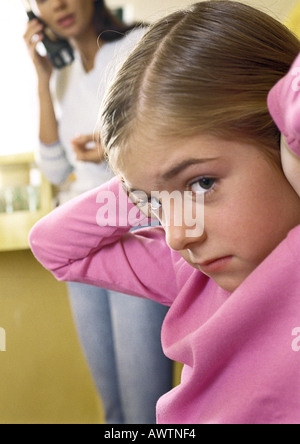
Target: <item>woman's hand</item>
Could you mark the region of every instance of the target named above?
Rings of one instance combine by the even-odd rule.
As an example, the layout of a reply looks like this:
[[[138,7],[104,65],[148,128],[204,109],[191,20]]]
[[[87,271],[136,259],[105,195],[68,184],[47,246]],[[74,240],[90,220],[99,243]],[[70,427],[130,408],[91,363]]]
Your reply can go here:
[[[44,25],[37,19],[33,19],[28,22],[27,27],[25,33],[23,37],[28,49],[31,58],[34,64],[38,77],[39,82],[44,86],[48,86],[49,84],[53,69],[52,65],[49,59],[38,54],[37,49],[36,49],[39,42],[43,41],[44,33],[43,34]]]
[[[90,162],[97,163],[101,163],[104,159],[104,153],[101,144],[96,142],[92,133],[87,135],[79,135],[72,139],[71,142],[78,161]]]

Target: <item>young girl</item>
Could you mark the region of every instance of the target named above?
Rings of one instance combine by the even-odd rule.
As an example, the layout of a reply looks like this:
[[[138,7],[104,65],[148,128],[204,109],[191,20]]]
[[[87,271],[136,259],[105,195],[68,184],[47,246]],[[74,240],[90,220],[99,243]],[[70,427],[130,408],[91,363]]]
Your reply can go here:
[[[63,206],[38,223],[31,233],[31,243],[34,254],[60,280],[78,280],[149,298],[171,307],[163,325],[162,344],[167,356],[184,364],[181,384],[161,398],[157,407],[157,423],[203,423],[207,424],[254,423],[300,423],[300,389],[299,382],[300,354],[296,353],[300,322],[300,274],[296,271],[300,256],[300,199],[291,184],[298,170],[291,168],[299,162],[290,151],[286,168],[288,180],[282,170],[280,156],[280,132],[270,115],[267,105],[268,92],[289,70],[300,49],[299,41],[282,25],[263,13],[235,1],[203,1],[184,11],[179,11],[155,24],[126,61],[116,78],[104,105],[101,121],[102,140],[108,157],[119,178]],[[130,232],[130,223],[137,223],[139,218],[133,203],[123,202],[127,193],[142,210],[158,217],[163,226]],[[270,106],[289,137],[288,115],[293,110],[285,101],[286,87],[283,95],[270,95]],[[174,223],[179,212],[195,212],[199,195],[204,199],[204,226],[190,227],[189,217],[182,217],[182,223]],[[157,198],[164,193],[170,196],[175,192],[183,197],[181,202]],[[189,207],[184,200],[186,193],[191,201]]]
[[[59,194],[59,204],[104,183],[112,177],[99,147],[93,144],[93,133],[99,110],[99,105],[108,85],[109,78],[116,69],[121,57],[125,57],[148,29],[142,26],[126,25],[115,17],[102,0],[31,0],[31,5],[40,20],[30,21],[24,36],[37,73],[40,110],[40,137],[39,164],[44,173],[53,184],[60,185],[72,172],[74,179]],[[160,334],[162,322],[167,312],[166,308],[152,302],[118,294],[99,287],[85,285],[75,282],[68,282],[71,306],[81,342],[96,385],[103,401],[107,423],[155,423],[155,404],[161,395],[172,388],[172,364],[164,355],[161,348]],[[75,59],[71,66],[59,71],[54,71],[48,59],[40,56],[36,50],[38,42],[43,39],[44,22],[59,35],[69,40],[75,52]],[[153,325],[148,333],[144,329],[145,322]],[[139,362],[133,367],[132,363],[137,357]],[[147,386],[143,382],[149,379]]]

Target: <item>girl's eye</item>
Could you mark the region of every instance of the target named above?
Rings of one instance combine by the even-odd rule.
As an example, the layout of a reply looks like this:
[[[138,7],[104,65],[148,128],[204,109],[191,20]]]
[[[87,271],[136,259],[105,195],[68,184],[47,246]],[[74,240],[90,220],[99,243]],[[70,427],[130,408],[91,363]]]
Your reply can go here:
[[[214,188],[216,181],[216,179],[214,178],[204,177],[197,180],[197,181],[190,185],[191,190],[195,193],[202,193],[206,194]]]
[[[152,196],[152,197],[148,199],[147,206],[147,213],[148,217],[152,217],[154,215],[155,217],[159,217],[160,212],[162,208],[162,203],[157,198]]]
[[[147,217],[151,217],[151,215],[156,213],[160,210],[161,206],[160,200],[156,198],[152,196],[153,197],[149,197],[143,192],[135,191],[129,193],[129,196],[131,200]]]
[[[160,203],[162,202],[158,201],[160,200],[154,197],[151,197],[151,199],[149,201],[150,206],[152,211],[158,211],[161,207],[162,204]]]
[[[145,196],[145,193],[137,191],[136,191],[128,193],[131,200],[137,207],[142,208],[146,205],[147,205],[148,201],[147,196]]]

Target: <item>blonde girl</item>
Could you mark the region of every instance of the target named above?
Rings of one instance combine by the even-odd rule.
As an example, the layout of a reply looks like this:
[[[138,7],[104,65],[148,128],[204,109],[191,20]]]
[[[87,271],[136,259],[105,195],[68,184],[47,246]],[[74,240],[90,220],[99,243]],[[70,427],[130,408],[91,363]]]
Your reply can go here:
[[[251,423],[300,423],[299,355],[296,351],[297,334],[300,321],[300,274],[298,270],[300,255],[300,199],[292,184],[293,171],[287,178],[282,169],[280,153],[281,132],[268,111],[267,100],[271,88],[287,74],[300,49],[299,41],[282,25],[267,15],[239,2],[229,1],[205,1],[175,13],[155,24],[132,53],[117,75],[103,108],[100,127],[106,154],[119,178],[56,211],[37,225],[31,235],[31,244],[36,257],[61,280],[74,279],[124,291],[171,306],[162,328],[162,344],[167,356],[184,364],[181,385],[161,398],[157,407],[157,422],[164,423],[246,424]],[[183,217],[181,224],[174,224],[176,213],[185,211],[184,195],[187,191],[193,204],[190,208],[194,213],[198,195],[204,198],[204,225],[193,233]],[[129,233],[135,204],[147,214],[158,218],[163,226]],[[164,192],[171,194],[178,191],[183,197],[180,205],[170,198],[168,207],[159,197]],[[64,241],[73,232],[77,237],[71,244]],[[127,193],[134,203],[123,205]],[[278,114],[288,112],[284,106]]]

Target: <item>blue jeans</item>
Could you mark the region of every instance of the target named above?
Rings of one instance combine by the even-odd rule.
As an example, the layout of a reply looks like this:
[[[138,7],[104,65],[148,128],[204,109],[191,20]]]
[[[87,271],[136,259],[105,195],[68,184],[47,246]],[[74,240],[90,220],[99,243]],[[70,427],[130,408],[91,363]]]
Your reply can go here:
[[[153,424],[157,421],[155,412],[157,399],[172,388],[172,362],[167,359],[162,352],[160,335],[162,323],[169,309],[154,302],[126,295],[79,283],[68,283],[71,305],[80,340],[87,361],[104,406],[107,424]]]

